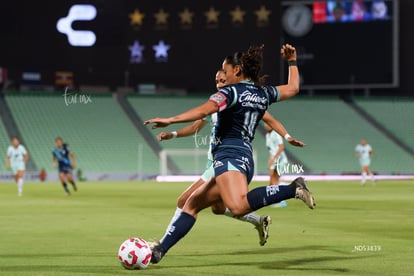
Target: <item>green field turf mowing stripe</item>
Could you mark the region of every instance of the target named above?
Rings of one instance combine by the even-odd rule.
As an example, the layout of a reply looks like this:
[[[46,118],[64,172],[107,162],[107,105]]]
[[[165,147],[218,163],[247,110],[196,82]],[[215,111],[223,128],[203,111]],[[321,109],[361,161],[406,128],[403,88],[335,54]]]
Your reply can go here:
[[[23,197],[18,197],[16,184],[0,184],[0,275],[336,275],[413,275],[414,235],[414,185],[413,181],[379,181],[376,186],[361,187],[358,182],[310,182],[309,185],[315,195],[317,207],[314,211],[309,209],[299,200],[289,200],[287,208],[262,208],[258,213],[271,215],[273,220],[270,230],[270,238],[264,247],[259,246],[257,233],[251,224],[212,214],[210,210],[203,211],[191,232],[171,250],[159,264],[150,266],[144,271],[127,271],[118,264],[117,255],[119,245],[129,236],[138,236],[148,240],[161,237],[174,211],[177,198],[190,183],[121,182],[90,182],[78,183],[79,191],[67,197],[59,183],[29,183],[25,185]],[[256,186],[264,183],[252,183],[252,187]]]

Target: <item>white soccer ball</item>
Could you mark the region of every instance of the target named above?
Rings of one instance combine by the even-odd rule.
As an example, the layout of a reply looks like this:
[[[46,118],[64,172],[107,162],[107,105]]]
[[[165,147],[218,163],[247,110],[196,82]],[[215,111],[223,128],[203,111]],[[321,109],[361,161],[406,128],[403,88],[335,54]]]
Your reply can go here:
[[[145,269],[151,261],[152,252],[149,245],[145,240],[141,238],[131,237],[122,243],[119,249],[118,253],[118,257],[121,264],[124,268],[129,269]]]

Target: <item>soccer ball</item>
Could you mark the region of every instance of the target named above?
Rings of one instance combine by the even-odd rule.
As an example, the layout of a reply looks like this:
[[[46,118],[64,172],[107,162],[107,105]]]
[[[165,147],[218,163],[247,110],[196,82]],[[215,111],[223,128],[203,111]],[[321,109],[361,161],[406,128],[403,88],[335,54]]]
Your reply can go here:
[[[150,262],[152,254],[149,244],[145,240],[141,238],[131,237],[123,242],[120,247],[118,253],[118,257],[121,264],[124,268],[129,269],[145,269]]]

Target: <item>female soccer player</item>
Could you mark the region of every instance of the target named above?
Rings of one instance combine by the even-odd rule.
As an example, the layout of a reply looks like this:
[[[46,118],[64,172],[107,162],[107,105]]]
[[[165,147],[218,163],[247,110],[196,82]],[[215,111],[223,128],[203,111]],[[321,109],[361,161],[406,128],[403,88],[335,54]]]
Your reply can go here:
[[[278,185],[280,180],[281,173],[279,172],[285,167],[288,162],[287,156],[284,150],[284,146],[282,137],[267,124],[264,124],[266,131],[267,131],[266,136],[266,145],[268,149],[269,153],[268,167],[269,171],[269,185]]]
[[[63,140],[60,136],[55,139],[56,148],[53,149],[52,154],[52,160],[54,168],[58,167],[59,177],[63,187],[67,195],[71,195],[66,181],[71,183],[73,187],[74,191],[77,191],[77,187],[75,182],[73,179],[72,169],[76,167],[75,155],[68,147],[66,143],[63,143]]]
[[[259,243],[262,247],[266,242],[268,238],[268,229],[271,222],[271,217],[266,215],[261,216],[254,213],[250,213],[239,217],[235,217],[230,210],[220,203],[211,206],[212,210],[215,214],[222,214],[243,221],[252,223],[259,234]],[[213,161],[213,157],[211,152],[212,146],[211,143],[208,152],[208,160],[206,170],[198,180],[192,184],[182,193],[178,199],[176,211],[167,228],[164,236],[161,241],[167,236],[173,224],[180,214],[186,201],[192,193],[204,183],[214,176]],[[176,131],[168,132],[162,132],[157,135],[158,141],[169,140],[175,137],[180,138],[189,136],[194,134],[201,130],[207,123],[205,118],[196,121],[192,124]],[[264,120],[272,120],[274,125],[277,127],[275,133],[279,133],[284,136],[288,133],[287,132],[283,125],[275,119],[266,111],[264,118]],[[217,91],[226,85],[226,77],[223,70],[221,69],[217,71],[215,78]],[[301,141],[290,137],[289,142],[295,146],[302,146],[305,144]],[[212,136],[214,133],[214,126],[217,120],[217,113],[211,114],[211,124],[213,125]],[[268,124],[264,124],[267,126],[272,130],[273,130]]]
[[[268,168],[269,170],[269,185],[278,185],[283,183],[280,183],[281,171],[284,171],[284,169],[288,163],[287,155],[284,150],[284,146],[282,136],[271,128],[268,124],[265,123],[264,126],[267,132],[266,135],[266,146],[269,152]],[[288,205],[284,200],[279,203],[271,205],[271,207],[285,207]]]
[[[12,137],[12,145],[8,147],[6,158],[6,168],[12,170],[13,175],[18,187],[18,196],[22,196],[23,192],[24,178],[25,165],[29,158],[29,156],[24,146],[20,144],[20,140],[16,137]]]
[[[296,64],[296,50],[290,44],[282,45],[281,55],[289,64],[289,77],[288,84],[276,87],[256,85],[264,80],[259,77],[262,61],[262,47],[252,47],[244,53],[237,53],[226,58],[223,63],[223,68],[229,85],[221,89],[210,97],[209,101],[182,114],[168,118],[156,118],[148,120],[144,124],[154,124],[151,128],[164,127],[174,123],[194,121],[203,118],[212,113],[218,112],[218,120],[215,130],[214,141],[217,141],[212,151],[214,158],[213,166],[215,175],[212,179],[194,192],[185,203],[183,210],[171,229],[168,236],[158,245],[154,247],[151,262],[158,263],[168,250],[190,231],[195,222],[198,212],[214,203],[221,202],[236,216],[241,216],[268,205],[292,198],[298,198],[304,201],[310,208],[314,208],[314,200],[304,181],[300,176],[289,185],[283,186],[265,186],[256,188],[249,192],[248,187],[253,175],[254,169],[251,144],[258,124],[270,104],[293,97],[299,92],[299,73]]]
[[[372,148],[371,145],[367,144],[366,140],[362,139],[360,144],[358,144],[355,148],[355,153],[358,158],[359,158],[359,162],[361,167],[361,186],[365,185],[366,181],[367,175],[371,177],[372,184],[375,184],[375,180],[374,175],[371,171],[369,167],[371,162],[371,158],[373,157],[374,153]]]

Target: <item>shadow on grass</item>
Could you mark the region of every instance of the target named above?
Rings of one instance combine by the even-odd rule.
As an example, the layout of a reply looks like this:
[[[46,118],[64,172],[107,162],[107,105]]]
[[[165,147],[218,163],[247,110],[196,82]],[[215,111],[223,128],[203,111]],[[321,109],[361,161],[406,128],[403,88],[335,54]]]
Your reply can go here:
[[[340,267],[336,264],[329,267],[330,262],[340,261],[347,265],[349,260],[367,258],[373,257],[368,255],[362,256],[351,256],[344,251],[334,250],[332,248],[325,246],[302,246],[304,247],[280,248],[268,248],[264,249],[228,252],[223,253],[199,254],[198,253],[185,255],[179,255],[179,257],[185,256],[196,258],[206,256],[215,256],[219,255],[226,256],[234,256],[235,262],[228,258],[224,261],[216,261],[216,262],[209,260],[209,264],[200,264],[188,265],[188,263],[178,266],[163,266],[162,265],[151,266],[151,269],[159,270],[173,268],[209,267],[215,267],[238,266],[241,268],[246,265],[255,266],[260,269],[267,270],[271,270],[304,271],[342,273],[348,273],[353,271],[344,265],[344,267]],[[299,256],[283,260],[266,257],[262,258],[266,261],[253,261],[249,263],[237,261],[238,260],[237,255],[253,255],[257,254],[264,255],[274,254],[273,255],[296,252],[298,253],[302,251],[310,252],[315,250],[330,251],[329,256],[305,257],[300,257],[300,253],[295,255]],[[312,264],[325,264],[326,267],[312,267]],[[336,256],[331,253],[336,251]],[[342,256],[337,255],[342,253]]]

